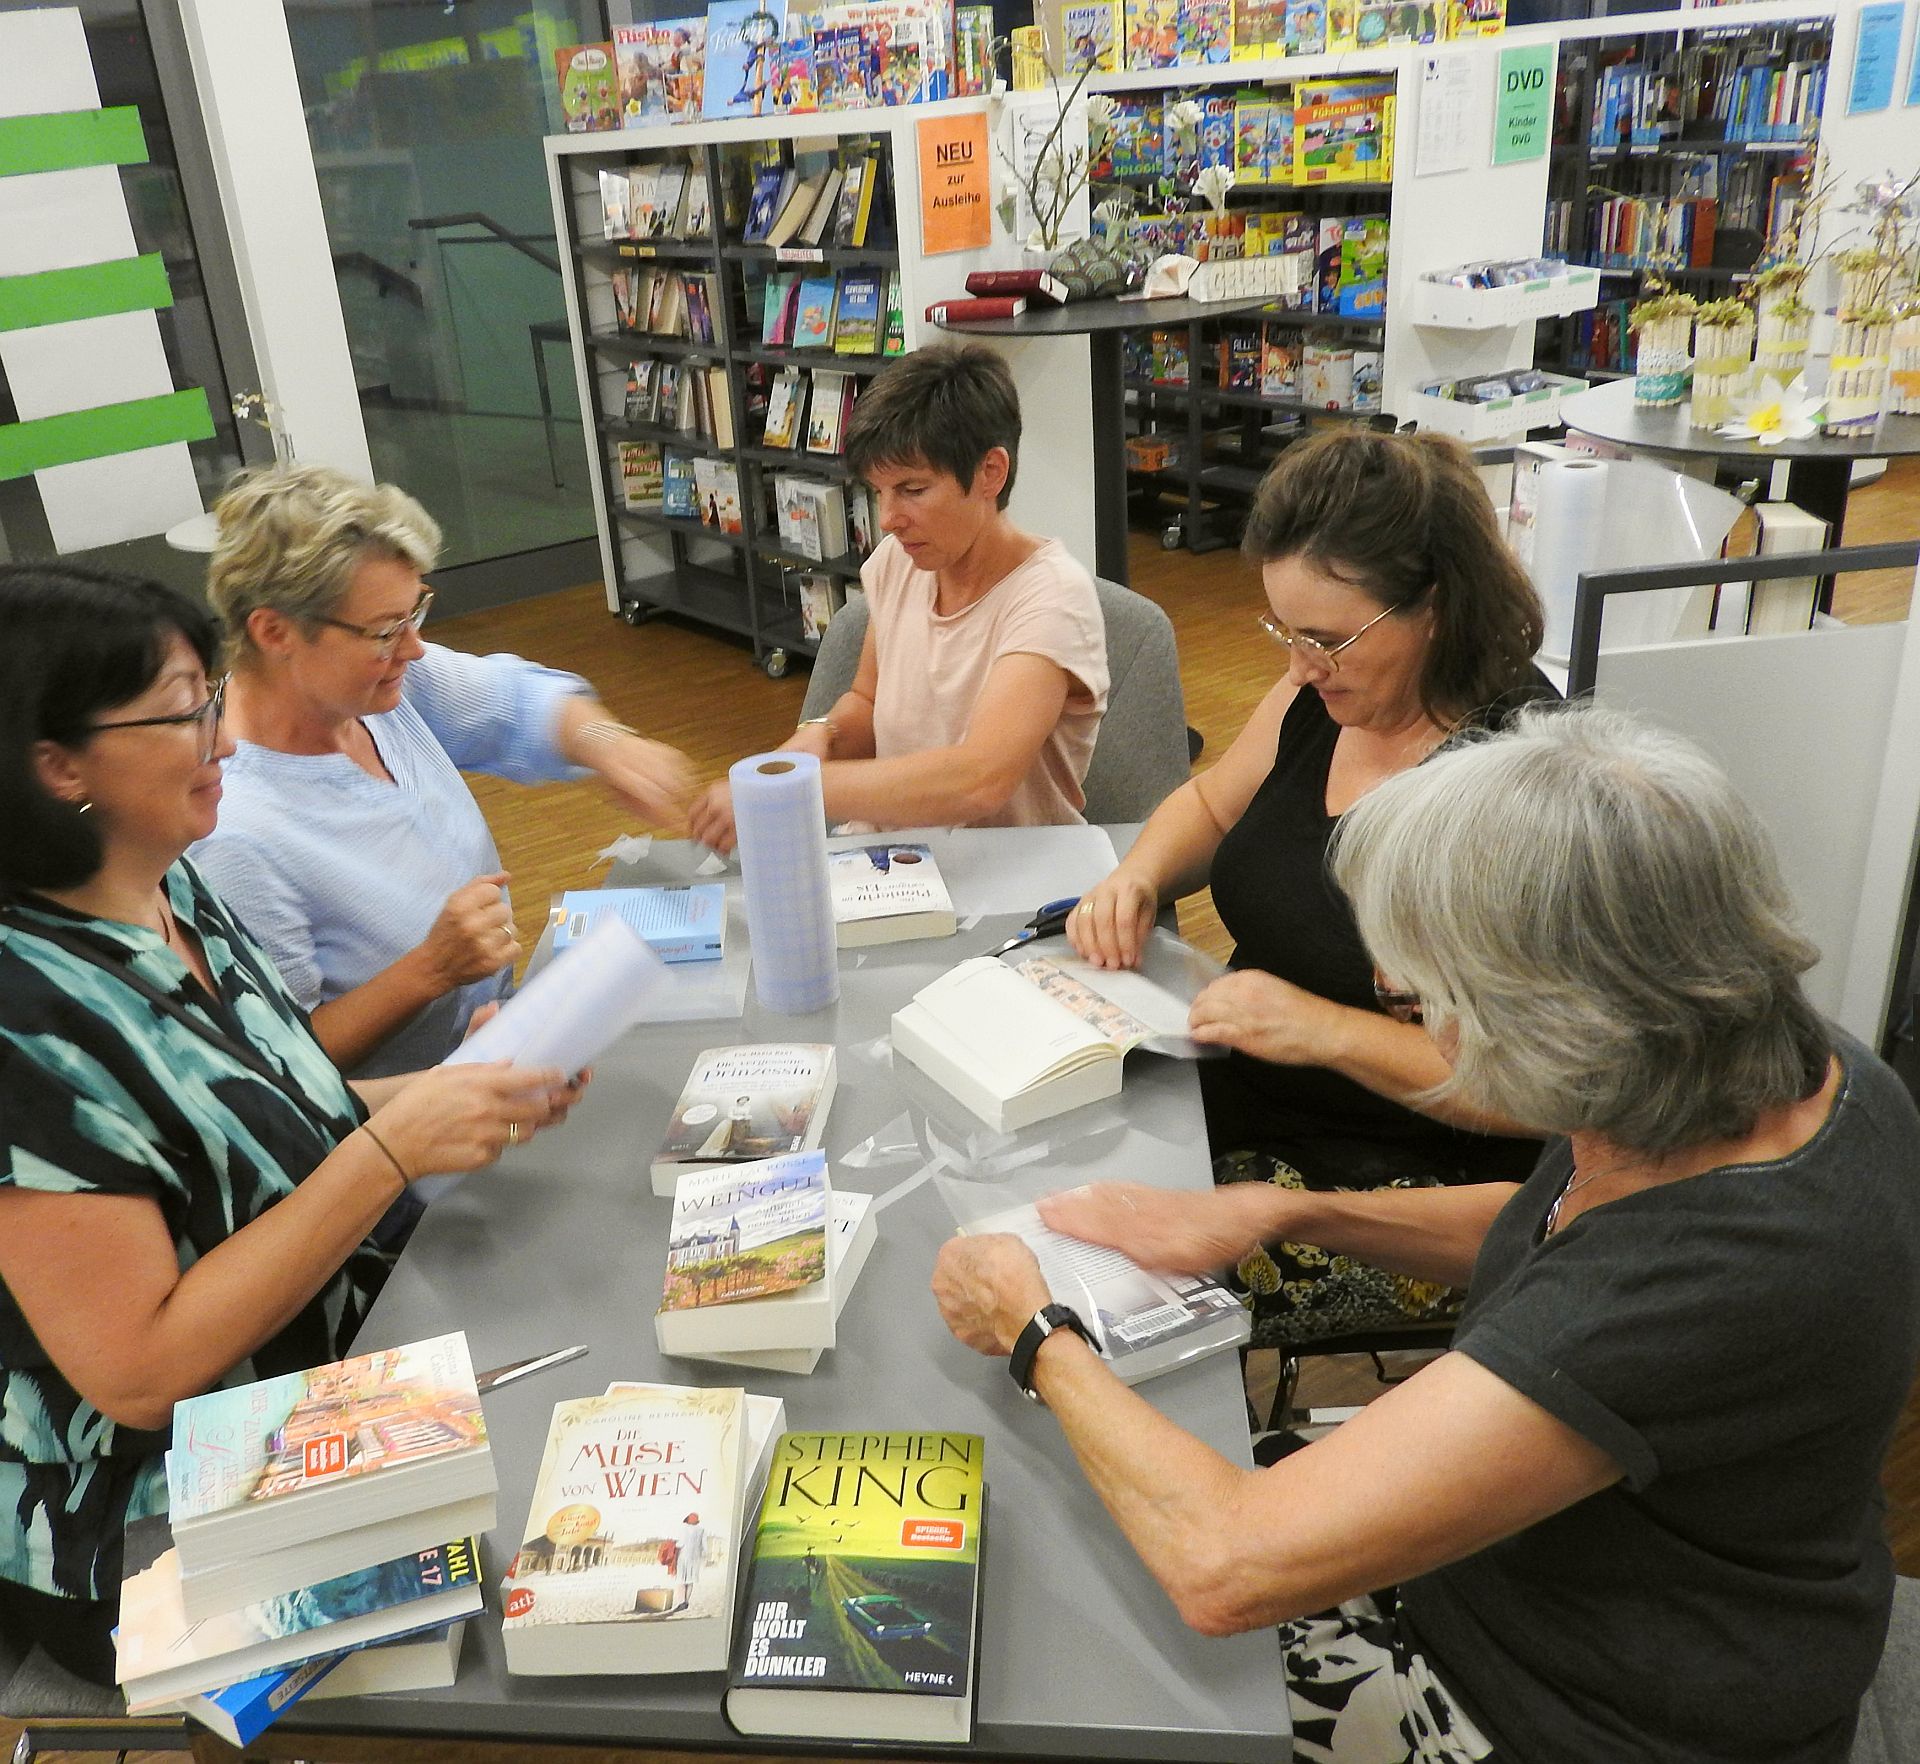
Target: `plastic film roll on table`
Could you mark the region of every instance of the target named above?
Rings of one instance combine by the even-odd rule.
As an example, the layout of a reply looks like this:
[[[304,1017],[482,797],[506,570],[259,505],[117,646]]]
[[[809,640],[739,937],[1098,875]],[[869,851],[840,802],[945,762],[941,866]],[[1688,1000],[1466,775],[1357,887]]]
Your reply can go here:
[[[834,1003],[839,995],[838,956],[827,861],[826,830],[819,760],[813,754],[778,752],[748,757],[732,766],[729,773],[757,997],[766,1009],[788,1014],[812,1013]]]
[[[1563,661],[1570,655],[1579,574],[1601,568],[1609,471],[1605,461],[1555,460],[1544,465],[1539,480],[1531,574],[1546,609],[1546,631],[1541,653]]]

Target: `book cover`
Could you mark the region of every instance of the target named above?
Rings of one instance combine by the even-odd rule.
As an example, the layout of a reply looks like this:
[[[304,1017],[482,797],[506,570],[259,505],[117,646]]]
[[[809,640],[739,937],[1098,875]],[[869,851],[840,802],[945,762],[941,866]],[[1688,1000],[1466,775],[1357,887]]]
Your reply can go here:
[[[784,322],[799,281],[797,272],[776,272],[768,275],[762,287],[761,343],[766,346],[783,347],[786,341]]]
[[[237,1748],[245,1748],[343,1661],[344,1654],[325,1654],[295,1666],[276,1669],[219,1689],[184,1699],[181,1710]]]
[[[714,523],[721,531],[732,534],[742,534],[743,520],[738,473],[735,467],[724,462],[716,462],[713,477],[712,491],[714,506]]]
[[[1179,65],[1208,65],[1224,63],[1230,59],[1232,47],[1231,0],[1177,0],[1177,35],[1176,60]]]
[[[1178,52],[1178,0],[1123,0],[1124,64],[1129,69],[1149,69],[1169,67],[1175,64]],[[1153,171],[1160,170],[1157,161]]]
[[[954,298],[930,303],[924,315],[930,324],[973,322],[1018,317],[1027,309],[1026,297],[1018,295]]]
[[[852,402],[852,375],[843,371],[820,369],[814,371],[806,427],[806,451],[837,455],[842,449],[846,418]]]
[[[183,1400],[175,1406],[172,1447],[167,1459],[170,1513],[176,1530],[244,1509],[347,1482],[379,1478],[433,1460],[486,1453],[487,1435],[464,1332],[455,1333]]]
[[[770,1043],[707,1049],[697,1056],[677,1102],[654,1162],[656,1176],[666,1166],[677,1172],[689,1166],[754,1162],[808,1150],[817,1145],[835,1087],[835,1050],[831,1045]]]
[[[1096,72],[1117,71],[1118,61],[1114,29],[1114,9],[1109,0],[1095,0],[1094,4],[1068,4],[1061,7],[1059,15],[1065,76],[1072,78],[1089,69]]]
[[[611,241],[629,239],[630,209],[630,186],[624,174],[602,170],[598,175],[604,238]]]
[[[795,349],[830,349],[834,339],[834,308],[836,285],[833,273],[809,274],[802,281],[798,298],[792,343]]]
[[[793,448],[800,439],[804,419],[805,391],[804,369],[787,368],[780,371],[769,393],[762,445],[768,448]]]
[[[866,33],[856,24],[816,30],[813,36],[815,79],[818,106],[822,111],[871,107],[879,101],[880,70],[876,50]]]
[[[1323,54],[1328,48],[1326,0],[1285,0],[1284,54],[1288,56]]]
[[[1058,277],[1045,269],[985,270],[970,272],[964,281],[968,294],[982,297],[1019,295],[1042,306],[1064,304],[1068,295],[1067,285]]]
[[[647,511],[660,509],[662,496],[662,459],[659,444],[651,442],[621,441],[618,445],[618,467],[624,507],[631,511]]]
[[[737,1558],[737,1520],[747,1465],[744,1399],[741,1390],[628,1385],[610,1394],[560,1402],[553,1413],[522,1543],[503,1579],[502,1635],[509,1670],[516,1673],[712,1670],[724,1663]]]
[[[873,159],[863,155],[852,158],[845,167],[832,221],[831,240],[837,246],[850,247],[864,244],[867,218],[871,208]]]
[[[677,1186],[668,1238],[666,1275],[658,1311],[663,1314],[752,1301],[815,1285],[824,1281],[828,1186],[824,1155],[813,1150],[753,1163],[687,1171]]]
[[[700,68],[702,63],[705,18],[664,19],[615,28],[614,51],[624,125],[631,128],[700,113]]]
[[[904,316],[900,273],[892,269],[888,274],[886,288],[886,309],[883,353],[891,358],[905,353]]]
[[[872,270],[848,270],[839,277],[833,324],[833,346],[836,354],[876,354],[880,352],[882,337],[882,280],[880,272]]]
[[[790,188],[791,170],[776,165],[762,167],[755,175],[742,234],[743,241],[749,243],[763,242],[776,217],[783,198],[783,191]]]
[[[587,936],[603,916],[612,915],[626,923],[666,963],[673,964],[719,960],[724,952],[726,921],[725,888],[720,882],[695,884],[566,891],[550,914],[555,955]]]
[[[119,1626],[115,1634],[116,1676],[135,1712],[226,1686],[266,1671],[477,1613],[483,1604],[475,1539],[466,1538],[197,1620],[188,1617],[182,1602],[180,1561],[163,1514],[131,1522],[126,1529]]]
[[[727,1714],[743,1732],[807,1734],[832,1718],[819,1701],[842,1691],[860,1696],[858,1726],[831,1729],[875,1740],[965,1740],[970,1734],[984,1500],[984,1441],[974,1433],[915,1433],[787,1433],[777,1442],[758,1516],[728,1683]]]
[[[773,56],[779,32],[777,19],[760,0],[710,0],[706,16],[705,63],[702,114],[709,117],[765,114],[772,109]]]
[[[688,455],[665,449],[663,453],[661,512],[670,518],[687,519],[697,518],[694,483],[693,459]]]
[[[567,132],[585,132],[617,129],[622,125],[619,88],[612,41],[559,47],[554,52],[561,113]]]
[[[832,577],[817,575],[807,575],[800,578],[798,588],[802,621],[803,636],[816,643],[822,638],[839,604]]]
[[[907,937],[950,935],[956,926],[952,901],[930,847],[923,843],[881,843],[828,852],[828,871],[834,914],[842,948]]]
[[[982,95],[987,91],[992,79],[992,42],[995,34],[991,6],[966,5],[955,8],[955,43],[954,96]]]

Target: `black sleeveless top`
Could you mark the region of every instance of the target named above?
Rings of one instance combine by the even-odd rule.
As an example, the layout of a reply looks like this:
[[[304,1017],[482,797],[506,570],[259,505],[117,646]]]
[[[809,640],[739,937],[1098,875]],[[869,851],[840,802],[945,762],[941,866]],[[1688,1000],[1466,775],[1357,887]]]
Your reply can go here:
[[[1220,842],[1209,875],[1215,907],[1235,943],[1231,966],[1266,971],[1340,1005],[1373,1011],[1372,966],[1346,899],[1328,872],[1327,851],[1337,818],[1326,813],[1327,777],[1340,728],[1311,687],[1302,690],[1282,721],[1273,768],[1242,816]],[[1394,1174],[1433,1176],[1446,1181],[1523,1180],[1538,1157],[1540,1142],[1479,1134],[1449,1126],[1392,1101],[1327,1068],[1277,1065],[1236,1052],[1199,1066],[1212,1151],[1263,1150],[1286,1158],[1315,1186],[1373,1186]],[[1499,726],[1521,704],[1558,696],[1537,671],[1532,681],[1471,722],[1477,727]]]

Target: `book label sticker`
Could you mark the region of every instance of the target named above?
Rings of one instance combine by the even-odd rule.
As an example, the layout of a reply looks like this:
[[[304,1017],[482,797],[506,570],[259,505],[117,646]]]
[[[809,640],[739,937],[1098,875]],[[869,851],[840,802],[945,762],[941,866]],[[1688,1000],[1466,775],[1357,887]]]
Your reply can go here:
[[[339,1475],[346,1468],[346,1438],[342,1433],[329,1433],[308,1439],[303,1444],[302,1476],[306,1479],[319,1479]]]
[[[903,1521],[900,1540],[903,1548],[957,1550],[965,1547],[965,1525],[963,1521],[952,1520],[910,1519]]]
[[[774,257],[777,264],[817,264],[826,262],[824,249],[813,247],[780,246],[775,249]]]
[[[921,213],[922,249],[925,256],[985,247],[991,243],[992,226],[987,118],[977,114],[923,119],[917,123]]]

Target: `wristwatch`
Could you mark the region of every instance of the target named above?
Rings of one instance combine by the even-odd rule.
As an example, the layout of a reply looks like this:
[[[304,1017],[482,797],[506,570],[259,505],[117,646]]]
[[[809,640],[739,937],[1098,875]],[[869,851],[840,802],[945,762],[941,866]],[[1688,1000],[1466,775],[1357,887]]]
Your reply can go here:
[[[1064,1305],[1051,1303],[1038,1310],[1024,1328],[1011,1349],[1009,1363],[1010,1374],[1023,1393],[1034,1403],[1042,1400],[1033,1384],[1034,1365],[1040,1345],[1052,1334],[1063,1328],[1073,1331],[1097,1351],[1092,1335],[1074,1310]]]

